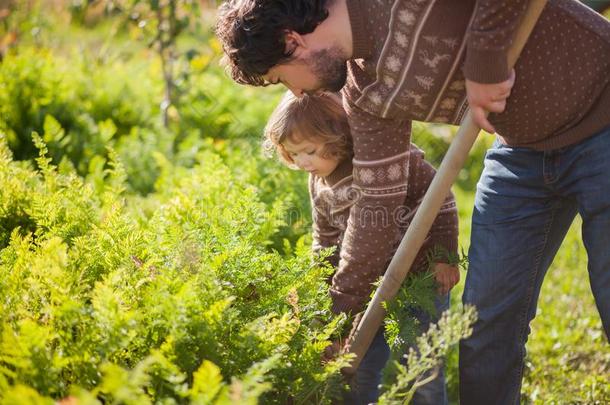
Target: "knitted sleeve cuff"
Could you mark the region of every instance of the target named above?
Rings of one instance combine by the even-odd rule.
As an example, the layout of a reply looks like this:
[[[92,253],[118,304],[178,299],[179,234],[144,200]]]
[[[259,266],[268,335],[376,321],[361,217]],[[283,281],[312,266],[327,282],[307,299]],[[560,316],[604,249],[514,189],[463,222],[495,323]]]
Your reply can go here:
[[[507,54],[505,50],[483,50],[472,48],[468,48],[467,55],[464,66],[464,74],[467,79],[478,83],[489,84],[504,82],[511,76],[508,67]]]
[[[337,314],[342,313],[348,313],[355,314],[364,310],[366,299],[366,297],[355,295],[353,295],[339,291],[334,288],[330,288],[330,293],[332,300],[332,304],[331,311]]]

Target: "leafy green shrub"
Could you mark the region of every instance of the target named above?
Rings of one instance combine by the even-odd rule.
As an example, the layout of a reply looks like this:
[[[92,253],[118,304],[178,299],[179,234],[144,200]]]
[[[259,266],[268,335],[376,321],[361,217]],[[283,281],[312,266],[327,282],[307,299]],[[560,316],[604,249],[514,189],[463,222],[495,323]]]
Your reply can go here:
[[[462,339],[469,337],[472,333],[472,326],[476,320],[476,309],[471,306],[445,312],[437,324],[432,324],[429,330],[417,339],[417,351],[412,349],[406,356],[406,367],[397,362],[393,365],[398,369],[397,379],[383,394],[379,399],[379,404],[404,404],[410,402],[416,390],[435,377],[435,373],[430,374],[426,373],[440,366],[450,349],[456,345]]]
[[[145,193],[150,191],[154,182],[153,161],[150,148],[143,155],[141,149],[138,159],[128,159],[141,145],[153,145],[152,150],[166,152],[173,147],[173,136],[169,133],[160,131],[158,123],[153,119],[155,87],[141,71],[145,66],[134,64],[127,66],[117,62],[109,68],[92,67],[95,63],[75,55],[65,58],[54,55],[48,51],[26,47],[20,49],[20,54],[9,54],[0,66],[0,129],[7,134],[9,146],[17,160],[33,159],[38,153],[31,139],[31,132],[43,133],[51,157],[56,164],[64,160],[72,163],[80,175],[85,176],[94,167],[107,159],[106,148],[117,142],[116,148],[127,163],[130,183],[133,190]],[[142,76],[136,81],[132,80],[135,74]]]
[[[285,240],[291,246],[302,237],[310,234],[311,224],[311,209],[307,187],[307,173],[287,168],[276,159],[263,156],[258,139],[250,139],[216,140],[207,138],[205,148],[212,151],[222,158],[223,162],[231,169],[233,176],[248,184],[255,186],[262,202],[269,205],[280,200],[284,208],[284,222],[271,238],[271,248],[287,253]]]
[[[154,87],[141,72],[145,66],[134,64],[128,66],[116,61],[108,68],[95,67],[95,62],[74,54],[67,58],[61,57],[42,49],[21,47],[18,54],[10,53],[0,65],[0,109],[1,113],[0,128],[8,135],[9,145],[18,160],[31,159],[37,155],[30,136],[32,131],[41,133],[47,116],[53,116],[66,132],[57,145],[49,145],[50,150],[63,151],[79,167],[78,163],[88,155],[95,154],[104,148],[105,143],[116,134],[123,135],[135,126],[147,126],[151,124],[154,107]],[[98,128],[100,122],[112,121],[114,128],[111,133],[99,134],[106,130]],[[138,80],[133,80],[134,75],[139,73]]]
[[[220,67],[211,65],[202,71],[191,71],[186,80],[180,87],[183,91],[181,92],[178,107],[180,114],[180,127],[186,129],[198,129],[203,137],[225,138],[260,138],[265,124],[284,90],[278,86],[271,90],[236,85]]]
[[[135,403],[166,400],[204,402],[204,398],[254,400],[262,394],[265,402],[325,402],[337,394],[340,361],[321,365],[320,354],[342,319],[330,316],[326,281],[328,269],[312,265],[309,248],[298,242],[293,255],[282,257],[264,248],[282,220],[278,205],[270,210],[258,198],[256,190],[232,176],[229,170],[211,153],[202,154],[192,169],[175,167],[168,161],[160,161],[161,173],[157,183],[158,192],[146,199],[150,215],[137,219],[131,214],[142,201],[123,194],[125,174],[114,153],[110,152],[111,167],[99,192],[67,166],[57,169],[51,166],[40,137],[36,142],[41,151],[36,172],[30,165],[13,161],[4,139],[0,142],[0,199],[3,247],[0,258],[0,400],[9,400],[21,394],[58,399],[70,394],[80,398]],[[8,216],[17,212],[23,219],[16,223]]]

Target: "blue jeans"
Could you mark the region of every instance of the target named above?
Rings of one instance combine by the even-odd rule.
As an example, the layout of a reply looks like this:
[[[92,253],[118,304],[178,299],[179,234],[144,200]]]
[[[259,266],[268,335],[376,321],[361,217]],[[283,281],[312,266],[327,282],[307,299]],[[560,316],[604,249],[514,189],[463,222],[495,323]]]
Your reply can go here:
[[[588,271],[592,290],[607,337],[610,333],[610,127],[598,134],[575,145],[547,152],[503,145],[497,141],[487,152],[484,171],[478,184],[472,221],[471,246],[463,302],[477,306],[479,315],[472,336],[460,344],[460,397],[462,405],[495,404],[519,404],[526,344],[530,330],[529,325],[535,315],[538,297],[544,276],[577,213],[583,218],[582,235],[588,258]]]
[[[383,328],[381,326],[358,368],[351,391],[344,396],[344,405],[363,405],[377,402],[380,393],[379,388],[382,377],[382,372],[390,356],[390,349],[384,337]],[[442,368],[434,380],[418,389],[415,394],[412,403],[416,405],[447,405],[447,398],[444,371]],[[413,310],[415,317],[419,320],[422,333],[426,331],[432,322],[437,322],[441,314],[449,308],[449,294],[436,297],[435,302],[437,316],[433,317],[421,310]]]

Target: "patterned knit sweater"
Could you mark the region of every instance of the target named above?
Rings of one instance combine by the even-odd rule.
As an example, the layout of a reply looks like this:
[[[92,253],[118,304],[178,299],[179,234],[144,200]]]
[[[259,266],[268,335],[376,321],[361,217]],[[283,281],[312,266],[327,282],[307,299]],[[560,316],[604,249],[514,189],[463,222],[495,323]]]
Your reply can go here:
[[[341,247],[341,259],[331,287],[334,306],[337,311],[360,310],[364,293],[354,279],[373,280],[383,273],[386,262],[400,233],[399,227],[367,221],[363,211],[374,205],[390,213],[401,206],[407,193],[408,173],[399,169],[408,167],[411,120],[457,124],[461,121],[467,108],[465,78],[482,83],[500,82],[508,78],[507,51],[529,0],[347,0],[353,39],[354,58],[348,62],[348,82],[342,91],[354,144],[353,185],[361,195],[351,208]],[[610,125],[610,23],[575,0],[549,0],[515,68],[517,79],[503,114],[491,114],[489,120],[507,144],[543,150],[563,147],[580,141]],[[374,258],[363,254],[371,250],[376,252]]]
[[[353,165],[349,159],[344,160],[328,177],[310,175],[309,188],[311,198],[313,225],[313,248],[314,252],[331,247],[336,247],[334,254],[327,259],[336,268],[340,261],[354,263],[355,269],[364,269],[372,263],[376,266],[387,267],[435,174],[435,170],[424,158],[423,152],[415,146],[411,145],[408,167],[396,167],[396,171],[406,173],[406,192],[400,205],[392,212],[385,211],[384,207],[377,205],[364,207],[360,212],[363,217],[362,222],[376,223],[383,228],[388,229],[398,228],[394,240],[384,239],[384,243],[388,243],[391,248],[389,253],[382,249],[380,253],[376,239],[369,239],[362,248],[348,257],[345,251],[341,249],[350,216],[351,209],[361,197],[360,189],[353,187]],[[430,254],[438,262],[447,262],[447,255],[457,255],[458,233],[458,216],[454,198],[451,193],[446,199],[427,236],[410,270],[418,273],[428,269]],[[334,310],[338,312],[345,309],[358,310],[366,300],[371,291],[371,285],[380,274],[355,271],[348,277],[338,279],[333,288],[352,291],[351,300],[354,304],[348,308],[335,306]]]

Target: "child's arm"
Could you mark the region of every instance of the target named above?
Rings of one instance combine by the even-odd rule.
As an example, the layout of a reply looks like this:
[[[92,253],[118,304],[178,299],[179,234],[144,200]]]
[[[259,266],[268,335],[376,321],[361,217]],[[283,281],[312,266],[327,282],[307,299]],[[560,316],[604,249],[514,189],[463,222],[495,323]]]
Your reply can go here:
[[[333,253],[325,259],[329,264],[335,268],[337,268],[340,257],[340,253],[339,232],[325,232],[323,228],[320,224],[322,218],[317,218],[317,221],[314,216],[312,230],[312,237],[313,241],[312,246],[312,250],[317,256],[325,249],[335,247],[335,249]]]
[[[340,254],[340,240],[341,230],[331,224],[327,215],[327,211],[317,196],[313,175],[309,178],[309,191],[312,210],[312,251],[317,255],[323,250],[328,248],[335,247],[335,251],[325,260],[336,269],[338,265]]]

